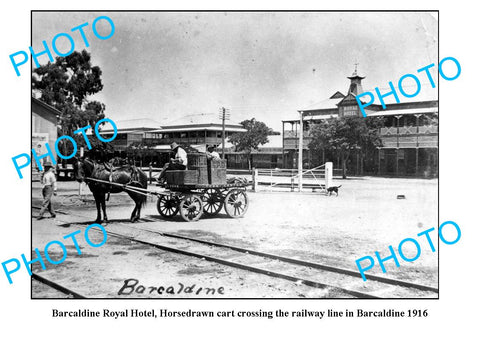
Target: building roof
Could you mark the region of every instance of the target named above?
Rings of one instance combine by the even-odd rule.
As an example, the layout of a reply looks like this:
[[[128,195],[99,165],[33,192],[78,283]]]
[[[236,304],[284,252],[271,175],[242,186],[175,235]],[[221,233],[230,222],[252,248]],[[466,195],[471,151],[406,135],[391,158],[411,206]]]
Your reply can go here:
[[[333,118],[338,118],[338,114],[328,114],[326,115],[312,115],[304,116],[304,121],[315,120],[321,120]]]
[[[61,111],[58,110],[52,106],[48,104],[47,104],[41,100],[36,98],[32,96],[31,98],[32,104],[37,104],[42,107],[46,109],[46,112],[56,117],[61,115],[62,114]],[[32,108],[33,110],[33,107]]]
[[[320,114],[316,115],[304,115],[304,122],[312,120],[320,120],[334,118],[338,118],[338,114]],[[282,122],[287,123],[292,123],[299,122],[299,121],[298,117],[297,119],[286,120],[282,120]]]
[[[210,124],[220,124],[221,120],[219,114],[220,113],[193,113],[191,114],[182,115],[180,116],[176,115],[172,115],[163,121],[161,125],[170,127],[173,126],[197,125]],[[227,119],[226,124],[233,125],[239,125],[241,124],[233,123]]]
[[[399,109],[395,109],[385,110],[375,111],[372,113],[367,115],[367,117],[376,116],[383,116],[404,115],[414,114],[433,113],[437,113],[438,115],[438,107],[427,107],[425,108],[419,108]]]
[[[194,124],[167,126],[163,126],[161,129],[149,131],[147,132],[156,133],[168,133],[175,132],[198,131],[222,131],[222,124],[211,123],[209,124]],[[232,132],[247,132],[240,124],[236,125],[226,124],[225,127],[225,131]]]
[[[170,124],[166,123],[161,124],[157,121],[147,118],[143,118],[124,120],[114,121],[117,127],[117,131],[123,133],[160,132],[177,132],[201,130],[218,131],[222,131],[222,124],[218,119],[218,115],[208,113],[206,114],[197,114],[187,115],[170,120]],[[236,123],[226,122],[225,126],[227,131],[232,132],[245,132],[241,124]],[[111,125],[107,124],[103,128],[99,129],[104,132],[113,132]]]
[[[120,120],[116,121],[114,120],[116,126],[119,132],[132,132],[134,131],[139,132],[139,130],[146,130],[161,129],[161,124],[154,120],[147,118],[137,118],[139,119]],[[113,131],[110,124],[104,126],[109,128],[101,129],[103,132]]]
[[[343,97],[338,97],[332,98],[333,97],[326,99],[308,106],[297,111],[311,111],[315,110],[334,109],[338,109],[337,105],[342,99],[343,101]]]

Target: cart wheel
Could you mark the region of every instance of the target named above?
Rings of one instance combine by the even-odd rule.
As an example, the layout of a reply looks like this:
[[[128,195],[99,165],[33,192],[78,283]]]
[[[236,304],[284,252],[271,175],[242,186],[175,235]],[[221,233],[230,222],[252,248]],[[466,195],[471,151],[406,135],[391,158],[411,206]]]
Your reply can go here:
[[[203,208],[204,212],[207,216],[213,216],[219,213],[222,208],[223,204],[223,196],[220,190],[216,189],[207,189],[202,193],[202,197],[204,209]]]
[[[227,215],[233,218],[239,218],[243,216],[246,212],[248,208],[249,203],[247,193],[243,190],[238,189],[230,190],[225,198],[224,204]]]
[[[157,209],[161,216],[162,216],[166,218],[171,218],[175,216],[178,212],[179,208],[179,201],[178,197],[165,195],[162,195],[158,198],[157,203]]]
[[[197,221],[202,216],[203,212],[203,206],[202,199],[198,195],[188,194],[181,199],[179,206],[181,215],[184,220],[188,222]]]

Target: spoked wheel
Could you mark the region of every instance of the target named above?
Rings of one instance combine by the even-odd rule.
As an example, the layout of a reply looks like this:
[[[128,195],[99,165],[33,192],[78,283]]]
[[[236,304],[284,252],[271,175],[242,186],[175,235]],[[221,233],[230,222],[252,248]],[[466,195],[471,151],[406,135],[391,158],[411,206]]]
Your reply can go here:
[[[227,215],[233,218],[238,218],[243,217],[246,212],[248,208],[249,203],[247,193],[243,190],[238,189],[230,190],[225,198],[224,204]]]
[[[178,197],[165,195],[163,195],[158,198],[157,203],[157,209],[161,216],[165,217],[166,218],[171,218],[178,214],[179,206],[179,201]]]
[[[208,216],[213,216],[219,213],[222,208],[223,204],[223,196],[220,190],[216,189],[207,189],[202,193],[203,207],[204,213]]]
[[[197,195],[189,194],[181,199],[179,206],[181,215],[184,220],[188,222],[197,221],[202,216],[203,212],[203,204],[202,199]]]

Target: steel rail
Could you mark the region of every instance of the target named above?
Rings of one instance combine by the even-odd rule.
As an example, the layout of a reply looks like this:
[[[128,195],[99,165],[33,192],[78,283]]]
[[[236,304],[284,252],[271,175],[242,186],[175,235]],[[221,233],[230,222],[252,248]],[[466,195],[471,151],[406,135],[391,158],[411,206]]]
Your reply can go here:
[[[228,248],[240,252],[264,257],[285,262],[319,269],[362,278],[360,273],[355,271],[343,268],[326,265],[292,258],[284,257],[279,255],[262,252],[230,245],[207,241],[175,234],[159,232],[148,230],[150,232],[157,233],[164,236],[192,241],[212,246]],[[366,278],[371,280],[394,285],[417,289],[424,291],[430,291],[438,293],[439,292],[438,288],[428,286],[384,277],[369,274],[365,274]]]
[[[43,277],[35,273],[32,273],[32,278],[40,282],[57,290],[65,294],[70,295],[77,299],[86,299],[86,297],[67,288],[61,285]]]
[[[136,238],[108,231],[106,233],[119,238],[125,238],[129,240],[158,248],[163,250],[204,259],[229,266],[285,279],[296,282],[300,281],[306,285],[318,288],[329,288],[343,291],[354,296],[364,298],[379,298],[379,297],[352,290],[348,290],[343,288],[303,279],[259,268],[221,259],[206,255],[199,254],[136,239]],[[208,241],[176,234],[167,233],[141,228],[132,228],[146,231],[167,237],[176,238],[216,247],[231,249],[242,253],[254,255],[294,264],[356,277],[362,277],[360,273],[352,270],[296,259],[235,246]],[[393,285],[438,293],[439,289],[437,288],[405,281],[382,277],[370,274],[365,274],[365,278],[375,281]],[[156,220],[149,218],[144,218],[145,221],[155,222]]]
[[[142,244],[148,245],[162,250],[187,256],[194,257],[236,268],[262,274],[273,277],[280,278],[290,281],[304,284],[311,287],[325,289],[329,289],[363,299],[378,299],[379,297],[361,292],[347,289],[319,282],[301,278],[277,272],[256,267],[222,259],[215,257],[166,246],[155,243],[140,240],[136,238],[109,231],[107,231],[107,234],[119,238],[125,239]]]
[[[162,236],[186,240],[212,246],[231,249],[242,253],[254,255],[303,266],[337,273],[362,278],[361,274],[358,272],[344,268],[326,265],[319,263],[302,260],[254,250],[235,246],[208,241],[181,235],[156,231],[142,228],[132,228],[142,230],[157,234]],[[365,278],[375,281],[393,285],[416,289],[424,291],[429,291],[439,293],[439,289],[438,288],[400,280],[369,274],[365,274]],[[152,222],[157,221],[149,217],[142,219]],[[121,237],[121,233],[113,236]],[[143,242],[145,241],[134,240],[138,242]]]

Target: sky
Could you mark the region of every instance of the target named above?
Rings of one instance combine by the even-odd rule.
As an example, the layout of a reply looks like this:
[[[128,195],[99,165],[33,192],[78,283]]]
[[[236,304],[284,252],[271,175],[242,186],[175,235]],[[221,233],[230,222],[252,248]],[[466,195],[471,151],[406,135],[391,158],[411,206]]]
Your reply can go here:
[[[70,31],[73,27],[88,22],[85,32],[90,44],[87,48],[79,32],[71,33],[77,51],[84,49],[91,53],[93,65],[99,65],[102,71],[103,90],[91,98],[106,104],[106,116],[114,120],[149,118],[164,124],[176,124],[183,117],[208,116],[214,122],[219,122],[218,113],[220,106],[230,109],[231,123],[255,117],[276,130],[281,130],[282,120],[299,117],[297,111],[329,97],[338,90],[346,94],[349,84],[347,76],[351,76],[357,62],[359,74],[366,77],[363,81],[363,90],[385,89],[389,81],[396,83],[401,76],[408,73],[417,74],[418,69],[432,63],[438,64],[438,22],[436,13],[396,12],[190,12],[33,12],[32,17],[32,48],[41,52],[43,39],[50,47],[55,34]],[[114,35],[106,40],[97,39],[92,30],[93,19],[105,14],[113,20],[115,27]],[[421,78],[422,90],[415,100],[436,99],[436,89],[429,88],[427,77]],[[100,35],[107,35],[111,28],[105,20],[100,20],[97,27]],[[65,52],[69,49],[68,41],[62,38],[56,41],[58,49]],[[49,60],[45,55],[38,59],[43,65]]]

